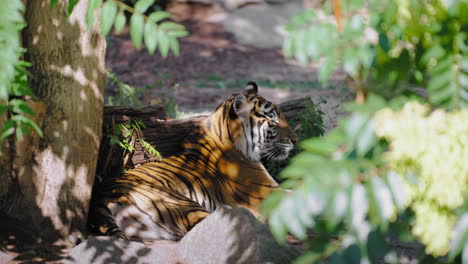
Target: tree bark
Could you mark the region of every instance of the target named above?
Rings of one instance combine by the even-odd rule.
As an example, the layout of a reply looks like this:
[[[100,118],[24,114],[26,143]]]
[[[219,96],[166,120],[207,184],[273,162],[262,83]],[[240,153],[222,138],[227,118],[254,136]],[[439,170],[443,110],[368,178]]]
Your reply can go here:
[[[102,130],[103,96],[105,65],[105,39],[100,35],[98,22],[90,29],[86,29],[85,16],[88,0],[79,1],[71,15],[67,15],[67,0],[59,0],[54,8],[50,8],[50,0],[31,0],[27,2],[25,17],[28,25],[23,34],[24,47],[27,49],[26,60],[32,63],[30,82],[30,86],[39,101],[31,104],[38,114],[37,120],[45,135],[41,139],[35,134],[26,137],[19,142],[10,137],[6,151],[9,155],[0,160],[0,165],[9,167],[1,171],[0,180],[4,184],[0,190],[0,211],[20,221],[27,221],[29,227],[36,231],[39,236],[47,240],[55,240],[65,237],[76,231],[81,232],[85,230],[88,210]]]
[[[176,154],[182,150],[182,144],[184,140],[190,133],[198,128],[201,121],[207,116],[198,116],[181,119],[168,120],[163,108],[157,106],[153,106],[144,108],[116,107],[106,106],[104,109],[104,136],[101,142],[100,152],[98,162],[97,175],[102,178],[110,177],[119,175],[124,168],[132,168],[138,165],[148,162],[158,160],[159,158],[150,154],[136,139],[141,139],[149,143],[160,153],[161,157],[167,157]],[[146,126],[139,131],[132,131],[130,143],[134,145],[135,151],[130,153],[125,151],[121,146],[109,143],[109,136],[116,132],[111,128],[121,124],[127,124],[136,120],[142,121]],[[299,99],[284,102],[278,105],[291,125],[300,123],[298,121],[306,114],[308,107],[312,107],[313,103],[309,97],[305,97]],[[114,136],[121,136],[121,133]]]

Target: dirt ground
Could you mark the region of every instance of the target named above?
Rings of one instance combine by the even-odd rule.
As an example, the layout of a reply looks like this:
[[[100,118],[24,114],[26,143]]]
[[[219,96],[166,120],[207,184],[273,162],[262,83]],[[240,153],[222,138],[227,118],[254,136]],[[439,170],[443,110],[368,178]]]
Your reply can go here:
[[[121,81],[137,88],[140,94],[139,99],[149,104],[177,105],[178,112],[187,113],[210,112],[229,95],[243,88],[248,81],[256,81],[260,87],[260,94],[275,103],[281,102],[306,96],[310,96],[315,103],[321,102],[321,108],[325,115],[324,119],[327,129],[333,128],[337,118],[345,114],[339,107],[342,102],[350,99],[350,94],[345,87],[344,76],[336,73],[327,84],[320,84],[317,80],[317,65],[310,65],[304,68],[291,60],[284,59],[280,49],[259,49],[254,47],[237,44],[232,35],[224,31],[222,25],[191,20],[187,20],[182,22],[190,32],[189,36],[181,39],[180,46],[181,52],[179,56],[170,55],[167,59],[163,59],[159,54],[151,55],[144,49],[136,50],[133,45],[127,32],[117,36],[113,35],[109,36],[106,63],[109,70],[117,75]],[[106,85],[106,96],[114,96],[117,92],[116,85]]]

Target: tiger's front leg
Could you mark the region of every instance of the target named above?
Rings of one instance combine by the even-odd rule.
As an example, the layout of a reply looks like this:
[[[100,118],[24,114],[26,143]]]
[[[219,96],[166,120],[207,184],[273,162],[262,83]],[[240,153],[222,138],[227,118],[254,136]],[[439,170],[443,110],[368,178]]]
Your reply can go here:
[[[291,193],[291,190],[285,189],[278,186],[279,187],[262,187],[262,189],[257,192],[256,192],[258,196],[251,194],[250,199],[245,203],[240,203],[239,206],[241,206],[245,208],[251,213],[260,221],[266,224],[267,220],[262,214],[261,209],[261,205],[264,200],[270,195],[274,192],[278,192]]]
[[[261,203],[274,191],[279,189],[276,187],[270,187],[260,186],[256,186],[251,186],[249,191],[240,202],[237,203],[233,206],[239,207],[243,207],[247,209],[251,213],[259,220],[262,222],[266,222],[266,218],[262,216],[261,211]],[[242,191],[238,193],[247,193]]]

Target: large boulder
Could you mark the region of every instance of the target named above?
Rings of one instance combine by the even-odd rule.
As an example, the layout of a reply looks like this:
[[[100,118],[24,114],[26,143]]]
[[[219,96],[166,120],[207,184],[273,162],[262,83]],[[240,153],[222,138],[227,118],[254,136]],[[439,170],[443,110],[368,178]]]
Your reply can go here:
[[[192,229],[180,242],[179,248],[186,263],[211,263],[215,264],[220,263],[288,263],[301,254],[299,250],[290,245],[281,246],[275,240],[266,225],[260,222],[251,214],[245,209],[238,208],[236,209],[220,209],[216,211],[199,224]]]
[[[222,208],[217,210],[197,225],[179,242],[159,241],[149,245],[137,242],[132,242],[112,237],[90,237],[72,250],[64,263],[185,263],[190,264],[201,263],[205,264],[214,263],[289,263],[301,253],[298,249],[291,245],[281,246],[275,241],[266,225],[260,222],[252,215],[244,209],[226,209]]]
[[[243,44],[261,48],[281,48],[285,37],[283,26],[290,22],[292,17],[304,10],[305,5],[303,0],[292,0],[284,3],[279,3],[248,5],[238,9],[229,14],[224,21],[224,27],[226,31],[233,34],[237,42]]]

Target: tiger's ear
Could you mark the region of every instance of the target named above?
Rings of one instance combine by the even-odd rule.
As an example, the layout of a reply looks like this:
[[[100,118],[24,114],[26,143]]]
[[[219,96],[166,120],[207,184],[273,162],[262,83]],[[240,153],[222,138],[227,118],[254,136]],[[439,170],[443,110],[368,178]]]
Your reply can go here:
[[[238,116],[243,116],[243,112],[244,113],[248,111],[245,111],[245,106],[247,102],[247,97],[242,93],[240,93],[236,95],[233,100],[232,109]]]
[[[248,94],[258,94],[258,87],[256,83],[252,81],[250,81],[246,84],[248,85],[244,88],[244,92],[246,92]]]

